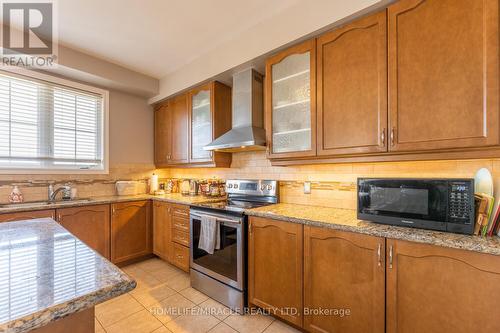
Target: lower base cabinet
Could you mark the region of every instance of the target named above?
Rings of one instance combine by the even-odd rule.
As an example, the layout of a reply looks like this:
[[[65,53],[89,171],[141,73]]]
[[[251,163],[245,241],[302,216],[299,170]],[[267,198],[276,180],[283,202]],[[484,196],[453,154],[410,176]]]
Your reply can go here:
[[[303,282],[302,278],[303,270],[303,225],[284,222],[250,216],[249,224],[248,263],[248,277],[249,303],[267,310],[271,313],[299,327],[302,327],[302,315],[303,301],[302,294]]]
[[[58,222],[66,229],[88,246],[96,251],[104,257],[110,259],[110,205],[96,205],[94,206],[89,206],[70,208],[57,209],[56,213]]]
[[[345,332],[384,333],[385,327],[385,239],[366,235],[338,231],[330,229],[304,226],[304,329],[310,332]]]
[[[112,212],[111,217],[111,261],[114,263],[121,263],[142,257],[152,253],[152,226],[150,201],[137,201],[133,202],[116,203],[111,205]]]
[[[387,332],[465,333],[476,332],[487,333],[500,332],[500,322],[495,315],[500,307],[500,257],[491,255],[403,241],[387,240]]]
[[[171,263],[173,259],[173,246],[171,236],[172,235],[171,228],[171,223],[172,219],[171,214],[171,205],[168,203],[155,201],[153,204],[153,253],[163,259]]]
[[[42,218],[50,218],[54,219],[56,218],[55,214],[55,210],[36,210],[38,211],[33,211],[21,212],[1,214],[0,217],[0,222],[11,222],[15,221],[35,219]]]
[[[171,263],[184,271],[189,272],[190,266],[190,229],[189,206],[176,204],[172,204],[171,231],[171,236],[173,251],[173,258]]]

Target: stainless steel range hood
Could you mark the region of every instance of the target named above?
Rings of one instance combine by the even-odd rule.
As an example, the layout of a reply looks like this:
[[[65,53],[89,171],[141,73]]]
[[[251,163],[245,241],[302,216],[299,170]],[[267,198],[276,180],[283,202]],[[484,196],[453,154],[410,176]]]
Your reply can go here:
[[[263,127],[263,76],[252,68],[233,75],[232,102],[232,129],[216,139],[208,145],[204,147],[204,150],[211,150],[233,152],[252,150],[265,150],[266,142],[266,138],[265,131]]]

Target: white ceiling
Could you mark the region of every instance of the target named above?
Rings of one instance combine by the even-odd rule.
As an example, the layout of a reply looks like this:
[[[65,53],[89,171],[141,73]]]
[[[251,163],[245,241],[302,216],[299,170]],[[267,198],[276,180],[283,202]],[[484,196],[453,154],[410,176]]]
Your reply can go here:
[[[161,78],[198,58],[205,53],[256,25],[261,21],[269,18],[299,1],[296,0],[141,0],[64,0],[58,2],[59,42],[66,46],[156,78]]]

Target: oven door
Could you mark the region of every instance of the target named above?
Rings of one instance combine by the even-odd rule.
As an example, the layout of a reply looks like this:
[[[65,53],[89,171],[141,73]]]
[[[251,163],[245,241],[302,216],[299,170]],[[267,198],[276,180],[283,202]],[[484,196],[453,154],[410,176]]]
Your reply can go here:
[[[191,243],[190,260],[191,268],[196,270],[230,286],[242,291],[244,290],[244,246],[245,242],[244,223],[244,217],[238,217],[211,212],[202,211],[191,209],[190,213]],[[217,222],[220,223],[220,249],[216,249],[212,255],[203,250],[198,248],[202,215],[209,215],[217,218]]]
[[[421,227],[428,224],[436,223],[434,227],[440,229],[444,227],[447,220],[448,194],[448,182],[445,180],[427,179],[358,179],[358,217],[361,219],[366,219],[377,222],[393,222],[397,221],[401,225],[411,225],[417,227]]]

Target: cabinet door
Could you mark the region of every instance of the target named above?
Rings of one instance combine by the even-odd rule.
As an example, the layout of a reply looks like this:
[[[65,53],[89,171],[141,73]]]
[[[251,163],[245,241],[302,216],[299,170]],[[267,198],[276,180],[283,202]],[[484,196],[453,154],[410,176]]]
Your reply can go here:
[[[340,315],[311,313],[304,315],[304,328],[310,332],[362,332],[383,333],[385,328],[385,239],[366,235],[343,232],[329,229],[304,226],[304,308],[309,309],[337,309],[344,312],[344,316]],[[350,311],[350,315],[345,315],[345,311]]]
[[[334,155],[382,152],[387,150],[386,139],[387,115],[387,86],[386,15],[385,11],[357,21],[320,37],[317,41],[318,84],[318,155]]]
[[[147,201],[139,201],[137,202],[129,202],[112,204],[111,233],[111,258],[113,263],[117,263],[141,257],[152,252],[152,240],[150,210],[150,203]]]
[[[171,143],[171,157],[168,162],[170,164],[180,164],[189,162],[189,144],[188,146],[189,138],[189,119],[187,101],[187,95],[183,94],[174,98],[171,102],[172,105],[171,110],[171,136],[172,134]]]
[[[153,202],[153,253],[165,260],[171,262],[173,252],[171,236],[171,208],[170,204],[162,202]]]
[[[487,146],[499,144],[499,84],[499,66],[498,0],[402,0],[388,7],[389,78],[390,150],[397,151],[408,151]]]
[[[8,222],[26,220],[42,218],[50,218],[54,219],[56,218],[55,214],[55,210],[41,210],[37,211],[33,211],[23,212],[12,213],[0,214],[0,222]]]
[[[268,310],[274,314],[298,326],[302,326],[302,312],[303,302],[302,295],[303,281],[302,277],[303,261],[303,225],[254,217],[250,217],[248,255],[248,270],[249,302],[255,305]]]
[[[212,161],[212,151],[204,151],[203,147],[212,142],[213,138],[213,131],[214,127],[213,120],[213,102],[211,85],[209,84],[190,92],[189,97],[190,125],[190,162],[208,162]]]
[[[92,206],[57,209],[57,221],[66,229],[88,246],[93,249],[104,257],[108,259],[110,258],[110,205],[98,205]]]
[[[490,255],[423,244],[402,241],[388,240],[387,273],[387,333],[404,332],[453,333],[479,332],[484,333],[500,332],[500,321],[494,319],[491,314],[500,307],[500,257]]]
[[[266,63],[266,122],[269,148],[268,156],[272,158],[289,157],[316,156],[316,55],[315,40],[311,40],[291,48],[268,59]]]
[[[162,165],[166,165],[171,156],[171,133],[172,135],[171,126],[171,113],[166,102],[165,104],[155,111],[155,124],[154,130],[155,148],[155,163],[157,166]]]

